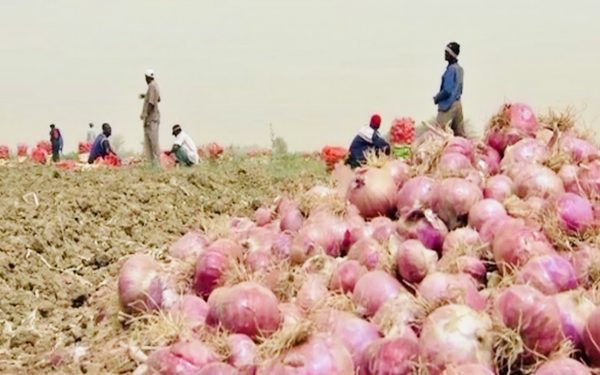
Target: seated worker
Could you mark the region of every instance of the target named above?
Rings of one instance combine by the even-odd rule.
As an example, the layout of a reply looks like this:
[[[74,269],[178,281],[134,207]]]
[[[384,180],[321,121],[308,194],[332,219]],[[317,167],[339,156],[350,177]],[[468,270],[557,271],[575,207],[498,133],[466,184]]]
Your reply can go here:
[[[381,117],[376,114],[371,117],[369,126],[365,126],[361,128],[350,145],[349,155],[346,161],[347,164],[354,168],[358,167],[366,161],[366,154],[371,150],[377,152],[375,153],[383,152],[387,155],[389,155],[391,151],[390,146],[386,140],[382,138],[378,131],[381,123]]]
[[[104,158],[111,154],[116,155],[116,154],[111,147],[109,139],[112,133],[111,126],[107,123],[102,124],[102,132],[96,138],[92,145],[89,156],[88,161],[89,164],[93,164],[98,158]]]
[[[171,151],[168,153],[174,155],[177,163],[186,166],[191,166],[198,163],[198,158],[197,149],[192,139],[189,135],[182,131],[181,126],[177,124],[173,126],[172,130],[172,134],[175,138]]]

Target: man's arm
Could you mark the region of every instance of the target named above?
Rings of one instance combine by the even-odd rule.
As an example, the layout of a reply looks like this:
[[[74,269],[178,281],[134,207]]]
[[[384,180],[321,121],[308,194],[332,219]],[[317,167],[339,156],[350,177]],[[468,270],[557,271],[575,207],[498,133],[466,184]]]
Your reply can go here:
[[[442,82],[442,86],[439,93],[434,97],[434,103],[436,104],[449,98],[454,90],[456,85],[456,72],[454,68],[448,68],[443,77]]]
[[[373,144],[374,146],[377,151],[383,151],[388,156],[391,152],[390,146],[388,142],[378,134],[374,134],[373,139]]]

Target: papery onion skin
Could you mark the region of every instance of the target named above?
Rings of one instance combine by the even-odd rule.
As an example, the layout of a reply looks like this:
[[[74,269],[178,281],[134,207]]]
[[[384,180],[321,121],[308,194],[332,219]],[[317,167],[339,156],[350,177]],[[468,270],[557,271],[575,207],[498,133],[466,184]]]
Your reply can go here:
[[[514,184],[511,178],[505,175],[496,175],[489,178],[486,183],[484,190],[484,198],[489,199],[494,199],[500,202],[502,202],[508,198],[513,195],[514,189]]]
[[[118,285],[119,299],[121,307],[124,311],[130,313],[145,312],[159,309],[163,302],[163,293],[165,286],[161,278],[159,265],[151,256],[140,254],[129,256],[119,271]]]
[[[377,270],[366,273],[359,279],[355,286],[353,294],[353,299],[362,314],[368,316],[373,316],[381,306],[388,300],[405,291],[401,284],[394,278],[387,273],[382,271]]]
[[[469,225],[479,231],[484,224],[491,219],[507,215],[506,211],[503,205],[499,202],[495,200],[491,199],[483,199],[472,206],[469,212]]]
[[[522,284],[527,284],[532,286],[545,294],[550,295],[574,289],[578,287],[577,276],[575,271],[570,263],[559,255],[545,255],[531,258],[518,272],[516,282]]]
[[[575,290],[554,295],[553,297],[559,309],[564,337],[569,339],[576,349],[583,349],[583,337],[587,321],[596,308],[595,304],[589,299],[583,291]]]
[[[429,208],[431,204],[431,200],[433,196],[433,190],[436,184],[435,180],[429,177],[421,176],[420,176],[409,179],[398,192],[396,196],[397,211],[399,216],[404,216],[416,210]]]
[[[600,308],[596,308],[589,317],[586,324],[584,331],[583,340],[585,351],[589,360],[593,366],[600,366]]]
[[[567,192],[559,196],[556,203],[559,222],[563,229],[569,232],[582,232],[589,228],[594,223],[594,214],[592,205],[589,200],[576,194]]]
[[[349,202],[356,206],[363,217],[368,218],[392,215],[395,211],[395,201],[397,186],[389,170],[368,167],[356,171],[355,177],[348,190],[347,198]]]
[[[591,369],[579,362],[573,359],[569,358],[559,358],[555,359],[550,359],[532,374],[535,375],[567,375],[565,374],[574,375],[592,375]]]
[[[156,350],[149,355],[146,364],[152,371],[151,374],[170,375],[195,375],[200,370],[207,365],[218,360],[218,358],[214,352],[200,341],[196,340],[188,340],[184,341],[180,341],[167,347],[163,347]]]
[[[471,183],[459,178],[449,178],[442,181],[436,188],[433,195],[432,204],[432,209],[447,225],[451,230],[461,226],[460,218],[468,214],[472,206],[483,198],[483,194],[480,188]]]
[[[367,272],[367,268],[355,260],[344,260],[335,267],[329,285],[329,289],[333,291],[341,291],[345,293],[349,292],[353,292],[355,286],[359,279]]]
[[[437,262],[438,257],[436,252],[426,248],[419,240],[408,240],[400,245],[396,257],[396,265],[399,275],[407,282],[413,284],[418,284],[424,279],[426,275],[434,270]]]
[[[416,360],[418,353],[418,339],[412,331],[406,330],[404,334],[380,339],[371,343],[366,350],[362,364],[358,369],[358,375],[410,375],[414,369]]]
[[[442,375],[495,375],[495,372],[488,366],[477,364],[468,364],[459,366],[446,368]]]

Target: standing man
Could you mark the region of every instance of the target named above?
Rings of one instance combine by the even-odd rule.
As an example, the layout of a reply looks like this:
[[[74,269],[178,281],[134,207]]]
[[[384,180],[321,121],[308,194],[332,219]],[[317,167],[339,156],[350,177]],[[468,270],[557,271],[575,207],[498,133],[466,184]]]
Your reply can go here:
[[[366,161],[366,154],[370,151],[375,151],[376,153],[383,152],[388,155],[389,155],[391,151],[388,142],[382,138],[378,131],[381,123],[381,117],[377,114],[375,114],[371,117],[369,125],[361,128],[353,140],[350,146],[349,155],[345,163],[354,168],[358,167]]]
[[[198,158],[197,149],[192,139],[189,135],[182,131],[181,126],[177,124],[173,126],[172,130],[172,134],[175,138],[171,151],[169,153],[174,155],[177,163],[184,166],[191,166],[198,163]]]
[[[153,70],[147,70],[145,74],[145,79],[148,86],[146,94],[141,96],[144,98],[143,110],[140,117],[143,122],[144,128],[144,142],[146,158],[154,165],[158,165],[160,158],[159,135],[160,112],[159,111],[158,104],[161,100],[159,88],[155,80],[155,74]]]
[[[50,126],[50,141],[52,149],[52,158],[54,162],[58,162],[60,159],[60,154],[63,148],[63,140],[62,135],[59,129],[54,126],[56,125],[52,124]]]
[[[443,76],[440,90],[434,98],[434,102],[438,107],[438,112],[437,121],[438,125],[445,129],[450,124],[455,136],[465,137],[464,123],[461,100],[463,89],[463,80],[464,74],[463,69],[458,63],[458,57],[460,53],[460,45],[455,42],[450,42],[445,49],[445,59],[448,63],[446,70]]]
[[[95,141],[96,137],[95,131],[93,129],[94,125],[93,123],[89,123],[89,129],[87,132],[86,141],[91,144]]]
[[[98,135],[94,141],[89,154],[88,163],[92,164],[99,158],[104,158],[109,155],[116,155],[116,154],[111,147],[109,140],[112,133],[111,126],[107,123],[102,124],[102,133]]]

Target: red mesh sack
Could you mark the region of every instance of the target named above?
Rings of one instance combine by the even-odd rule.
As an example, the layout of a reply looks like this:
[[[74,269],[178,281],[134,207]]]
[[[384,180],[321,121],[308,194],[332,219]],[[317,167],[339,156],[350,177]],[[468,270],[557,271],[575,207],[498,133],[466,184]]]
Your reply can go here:
[[[37,143],[36,148],[40,148],[46,151],[47,154],[51,154],[52,152],[52,146],[50,142],[48,141],[41,141]]]
[[[393,120],[390,130],[390,142],[393,144],[409,145],[414,141],[415,135],[415,121],[411,118],[397,118]]]
[[[49,153],[44,148],[40,147],[36,147],[32,152],[31,157],[32,161],[39,164],[46,164],[47,160],[47,157]]]
[[[0,160],[5,160],[9,159],[10,155],[10,151],[8,146],[6,146],[2,145],[1,147],[0,145]]]
[[[19,144],[17,148],[17,156],[22,157],[24,157],[28,155],[28,146],[23,144]]]
[[[321,152],[321,158],[324,160],[328,167],[332,167],[339,162],[344,160],[348,152],[346,148],[335,146],[325,146]]]

